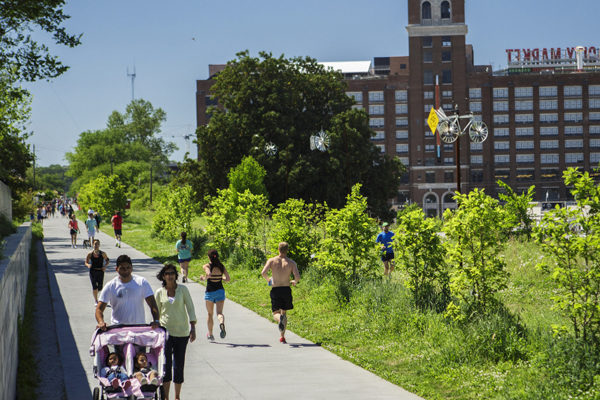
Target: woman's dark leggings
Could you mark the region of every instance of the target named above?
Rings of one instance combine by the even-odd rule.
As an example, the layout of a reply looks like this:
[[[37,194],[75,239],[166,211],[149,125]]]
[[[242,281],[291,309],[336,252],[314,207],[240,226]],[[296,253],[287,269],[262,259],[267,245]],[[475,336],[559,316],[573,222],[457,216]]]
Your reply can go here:
[[[184,382],[184,369],[186,348],[190,337],[179,337],[169,336],[165,346],[166,370],[164,380],[166,382],[173,380],[174,383],[180,384]]]

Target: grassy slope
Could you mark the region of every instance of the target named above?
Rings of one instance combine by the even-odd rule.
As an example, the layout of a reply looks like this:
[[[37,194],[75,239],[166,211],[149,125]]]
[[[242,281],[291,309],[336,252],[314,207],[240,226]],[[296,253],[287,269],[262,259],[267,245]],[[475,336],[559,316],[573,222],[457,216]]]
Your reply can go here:
[[[521,316],[529,332],[525,345],[527,355],[515,361],[491,361],[476,355],[473,349],[494,340],[495,334],[483,335],[484,343],[478,335],[447,323],[441,315],[433,313],[425,314],[414,311],[407,292],[401,281],[401,274],[397,273],[391,282],[368,282],[354,293],[348,305],[337,301],[335,288],[305,276],[301,285],[294,289],[295,307],[290,319],[289,328],[298,334],[322,345],[344,358],[428,399],[477,399],[534,398],[551,385],[544,369],[538,367],[537,359],[543,356],[541,343],[548,336],[551,324],[565,321],[550,308],[552,289],[547,280],[534,266],[543,255],[535,244],[510,242],[505,255],[512,278],[509,287],[500,294],[507,307]],[[227,262],[233,280],[227,287],[228,297],[265,317],[270,318],[268,288],[259,277],[261,265],[252,270],[240,270]],[[176,262],[173,243],[150,237],[151,212],[134,212],[124,223],[123,240],[161,262]],[[192,278],[200,275],[205,256],[192,259],[190,273]],[[108,233],[112,232],[109,225],[103,224],[103,230]],[[554,391],[552,398],[564,398],[561,394]],[[203,222],[197,219],[194,226],[200,226]]]

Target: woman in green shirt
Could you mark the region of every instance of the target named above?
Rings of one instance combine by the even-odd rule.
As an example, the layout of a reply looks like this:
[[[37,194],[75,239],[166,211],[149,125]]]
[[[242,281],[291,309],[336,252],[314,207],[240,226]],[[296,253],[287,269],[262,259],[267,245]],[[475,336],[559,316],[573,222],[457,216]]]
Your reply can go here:
[[[185,355],[188,342],[193,342],[196,337],[195,328],[196,318],[194,305],[187,287],[176,283],[178,275],[176,265],[166,264],[156,276],[162,283],[162,287],[155,291],[155,297],[160,313],[160,324],[168,330],[169,337],[165,346],[166,370],[163,384],[168,400],[171,379],[175,384],[175,400],[180,398],[181,387],[184,380],[184,371]]]

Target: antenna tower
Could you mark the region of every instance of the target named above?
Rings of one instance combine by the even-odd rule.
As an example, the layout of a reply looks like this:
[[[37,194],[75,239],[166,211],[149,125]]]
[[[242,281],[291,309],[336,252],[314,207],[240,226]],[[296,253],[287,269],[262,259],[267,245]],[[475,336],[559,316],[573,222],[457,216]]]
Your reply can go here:
[[[131,84],[132,98],[132,102],[135,98],[134,93],[134,81],[136,76],[136,72],[135,65],[133,67],[133,72],[131,73],[129,73],[129,69],[127,66],[127,76],[131,78]]]

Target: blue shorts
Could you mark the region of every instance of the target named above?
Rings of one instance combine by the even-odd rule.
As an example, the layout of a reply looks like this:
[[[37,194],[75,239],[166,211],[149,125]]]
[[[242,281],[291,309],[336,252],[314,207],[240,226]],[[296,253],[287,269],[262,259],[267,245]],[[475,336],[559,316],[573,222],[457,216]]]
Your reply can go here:
[[[209,292],[205,292],[205,300],[207,301],[211,301],[215,303],[220,301],[224,301],[226,297],[225,298],[225,293],[224,289],[220,289],[218,290]]]
[[[179,263],[188,262],[192,259],[190,258],[182,259],[178,258],[178,261]]]

